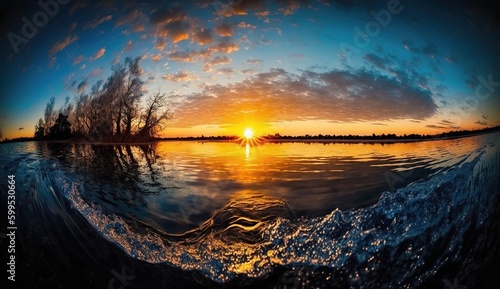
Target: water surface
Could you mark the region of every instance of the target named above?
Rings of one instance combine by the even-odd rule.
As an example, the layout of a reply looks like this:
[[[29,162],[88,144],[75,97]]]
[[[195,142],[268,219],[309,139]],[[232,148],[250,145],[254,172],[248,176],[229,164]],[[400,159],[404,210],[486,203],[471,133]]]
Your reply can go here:
[[[371,288],[432,287],[454,279],[472,287],[484,283],[484,275],[498,254],[499,196],[500,132],[461,139],[387,144],[309,143],[292,142],[270,143],[248,148],[232,142],[162,142],[147,146],[97,145],[36,142],[1,144],[2,174],[15,174],[18,181],[19,227],[30,230],[19,230],[20,254],[26,261],[20,271],[34,279],[52,272],[45,284],[67,286],[77,279],[83,287],[106,284],[123,265],[138,278],[130,287],[170,288],[159,284],[175,283],[174,288],[212,287],[248,284],[276,288],[329,288],[362,287]]]

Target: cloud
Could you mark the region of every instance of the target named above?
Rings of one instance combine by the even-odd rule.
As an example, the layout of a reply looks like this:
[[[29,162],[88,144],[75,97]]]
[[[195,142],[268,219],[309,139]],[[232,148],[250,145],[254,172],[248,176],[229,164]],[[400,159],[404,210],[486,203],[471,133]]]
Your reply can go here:
[[[80,55],[76,57],[73,61],[73,65],[74,65],[78,64],[84,60],[84,59],[83,55]]]
[[[224,67],[226,68],[221,68],[217,69],[217,73],[222,74],[226,74],[231,75],[235,73],[234,69],[229,67]]]
[[[160,53],[152,57],[152,60],[156,62],[161,60],[162,58],[161,54]]]
[[[141,14],[139,10],[135,9],[136,10],[133,10],[129,13],[117,19],[117,20],[115,23],[115,27],[117,27],[131,23],[138,18]]]
[[[439,122],[440,124],[447,125],[451,125],[455,124],[451,121],[447,120],[443,120]]]
[[[255,70],[253,69],[244,69],[240,71],[242,72],[240,73],[247,75],[253,75],[255,74]]]
[[[189,38],[189,28],[188,24],[180,21],[173,21],[175,22],[170,22],[159,29],[159,36],[169,37],[172,42],[176,43]]]
[[[259,17],[264,17],[269,16],[270,12],[269,10],[262,10],[255,13],[255,15]]]
[[[132,29],[135,32],[140,32],[145,30],[145,26],[141,23],[138,23],[134,25]]]
[[[132,40],[128,40],[127,44],[126,45],[123,50],[126,51],[130,50],[132,48],[133,44]]]
[[[383,70],[386,70],[386,63],[388,62],[387,60],[376,55],[372,53],[368,53],[370,54],[367,54],[362,58],[366,61],[372,64],[376,67]]]
[[[296,10],[300,8],[299,1],[295,0],[281,0],[276,2],[283,5],[283,7],[278,8],[278,12],[279,11],[284,15],[290,15],[294,14]]]
[[[273,69],[268,72],[256,74],[243,81],[224,86],[220,85],[206,86],[202,92],[184,96],[186,101],[176,109],[177,123],[182,126],[198,125],[201,120],[198,114],[200,109],[212,112],[203,116],[203,123],[212,124],[222,123],[241,117],[243,111],[253,110],[267,117],[267,121],[282,121],[305,120],[313,118],[337,122],[347,122],[362,121],[379,122],[398,119],[425,119],[435,114],[437,109],[430,92],[408,84],[403,85],[393,78],[387,77],[364,70],[348,71],[333,70],[321,73],[307,70],[299,74],[289,73],[282,69]],[[229,68],[221,71],[221,73],[234,73]]]
[[[245,61],[246,64],[252,64],[257,65],[262,63],[262,60],[260,59],[251,58]]]
[[[112,19],[112,15],[108,15],[100,18],[95,19],[89,22],[85,25],[84,29],[90,29],[88,28],[94,29],[103,23]]]
[[[187,14],[179,7],[175,7],[169,9],[163,8],[158,10],[151,14],[150,19],[149,17],[150,21],[153,25],[160,25],[167,24],[172,22],[176,22],[185,20],[187,18]]]
[[[196,62],[196,59],[199,58],[207,59],[212,55],[216,53],[231,53],[240,49],[234,42],[223,41],[213,45],[205,49],[199,50],[178,51],[169,53],[168,56],[170,60],[182,62]]]
[[[87,1],[83,0],[77,0],[73,5],[70,10],[70,14],[72,14],[79,10],[88,6],[90,4]]]
[[[215,31],[221,36],[224,37],[229,37],[233,35],[233,28],[230,24],[224,23],[220,24],[219,24],[215,27]]]
[[[437,124],[439,125],[432,125],[434,124],[428,125],[426,125],[426,127],[436,129],[449,129],[447,130],[456,129],[460,129],[460,126],[453,125],[452,126],[453,122],[447,121],[442,121]]]
[[[199,77],[195,75],[186,70],[182,70],[178,72],[173,74],[167,74],[163,76],[163,80],[164,79],[174,82],[185,81],[197,80],[198,78]]]
[[[203,45],[212,43],[213,39],[211,32],[211,30],[207,29],[203,29],[197,32],[193,35],[193,39],[199,44],[197,45]]]
[[[446,129],[450,130],[455,129],[460,129],[460,126],[455,125],[455,123],[451,121],[447,120],[442,120],[436,125],[432,124],[430,125],[426,125],[426,127],[436,129]]]
[[[237,26],[240,28],[242,28],[255,29],[256,27],[256,26],[249,23],[243,22],[239,22]]]
[[[77,27],[77,23],[76,22],[72,22],[68,27],[68,33],[69,33],[73,32],[76,28]]]
[[[404,40],[403,43],[403,47],[407,50],[416,53],[423,54],[429,57],[434,58],[439,52],[437,48],[436,44],[432,43],[433,42],[428,42],[422,47],[418,47],[414,45],[411,41]]]
[[[249,11],[253,10],[254,11],[259,11],[263,9],[263,5],[264,1],[262,0],[238,0],[228,5],[222,10],[220,14],[225,15],[223,16],[229,17],[233,15],[247,15]]]
[[[239,47],[233,42],[220,42],[210,47],[209,49],[211,52],[218,53],[224,52],[225,53],[231,53],[239,50]]]
[[[169,53],[168,56],[170,60],[182,62],[195,62],[196,60],[197,55],[198,55],[196,51],[190,50],[192,51],[182,52],[181,51]]]
[[[104,49],[106,48],[102,48],[96,52],[91,59],[91,61],[97,60],[98,59],[104,55],[106,50]]]
[[[231,63],[231,59],[229,57],[225,56],[217,56],[205,62],[204,69],[204,71],[210,71],[212,66],[219,65],[224,65],[229,64]]]
[[[263,39],[265,38],[261,39],[260,38],[259,43],[264,45],[268,45],[272,44],[272,41],[268,39]]]
[[[479,120],[474,123],[476,124],[483,125],[484,126],[488,125],[487,121]]]
[[[156,41],[155,48],[160,51],[164,51],[163,50],[165,47],[165,39],[163,38],[158,38]]]
[[[22,127],[18,128],[18,130],[23,130],[24,128],[25,127]]]
[[[62,40],[57,41],[52,47],[50,51],[50,54],[53,55],[61,51],[71,44],[78,40],[78,36],[74,35],[75,36],[69,36],[65,38]]]
[[[89,76],[95,77],[100,75],[102,73],[102,69],[99,67],[91,71],[88,75]]]
[[[77,92],[80,94],[85,92],[86,89],[88,84],[87,81],[84,80],[82,81],[78,84],[76,88],[77,88]]]

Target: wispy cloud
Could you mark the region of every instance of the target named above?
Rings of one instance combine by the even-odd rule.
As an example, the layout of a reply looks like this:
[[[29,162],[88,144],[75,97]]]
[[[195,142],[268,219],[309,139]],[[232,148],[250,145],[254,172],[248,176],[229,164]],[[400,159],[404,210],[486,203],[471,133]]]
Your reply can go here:
[[[83,55],[78,55],[78,56],[74,58],[73,62],[73,66],[74,65],[81,63],[84,59]]]
[[[135,21],[141,14],[139,10],[138,9],[134,9],[127,14],[118,18],[115,23],[115,27],[118,27],[124,25],[129,24]]]
[[[113,17],[112,15],[108,15],[103,17],[95,19],[89,22],[85,25],[84,29],[94,29],[103,23],[112,19]]]
[[[231,64],[231,60],[229,57],[225,56],[217,56],[205,62],[204,67],[204,71],[211,71],[212,66],[221,65]]]
[[[200,78],[196,75],[186,70],[182,70],[176,73],[163,75],[163,79],[165,79],[173,82],[186,81],[196,80]]]
[[[92,56],[91,61],[92,61],[96,60],[100,58],[104,55],[106,50],[105,48],[102,48],[99,50]]]
[[[71,44],[78,40],[78,36],[74,35],[73,36],[69,36],[63,39],[56,42],[52,47],[50,51],[50,54],[53,55],[61,51]]]
[[[242,28],[255,29],[256,27],[256,26],[249,23],[243,22],[239,22],[237,26],[240,28]]]
[[[261,59],[251,58],[245,61],[246,64],[250,64],[257,65],[262,63],[262,60]]]
[[[158,54],[153,56],[151,59],[156,62],[160,61],[162,58],[161,53]]]

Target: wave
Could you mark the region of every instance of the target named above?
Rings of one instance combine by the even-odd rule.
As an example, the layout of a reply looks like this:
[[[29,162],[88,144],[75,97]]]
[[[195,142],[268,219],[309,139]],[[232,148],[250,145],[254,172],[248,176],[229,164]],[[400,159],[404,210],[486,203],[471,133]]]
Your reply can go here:
[[[164,264],[185,270],[200,272],[208,278],[219,283],[226,283],[238,277],[251,278],[264,278],[277,268],[309,268],[319,276],[329,286],[340,284],[361,288],[366,287],[416,287],[426,283],[437,272],[452,264],[458,264],[459,272],[465,272],[475,265],[472,252],[480,252],[492,236],[476,236],[475,242],[469,246],[466,241],[472,233],[481,231],[488,223],[490,217],[498,212],[500,164],[500,152],[498,144],[483,147],[465,157],[461,163],[444,172],[437,173],[424,181],[413,183],[392,193],[384,192],[377,203],[369,207],[353,210],[336,210],[325,216],[313,218],[304,217],[296,218],[284,200],[262,195],[251,195],[233,199],[199,227],[181,234],[170,234],[109,212],[93,202],[84,200],[82,196],[82,183],[71,179],[61,171],[52,170],[50,179],[53,185],[102,237],[115,244],[133,258],[155,264]],[[292,282],[296,288],[305,287],[303,283],[295,284],[300,279],[294,278]]]

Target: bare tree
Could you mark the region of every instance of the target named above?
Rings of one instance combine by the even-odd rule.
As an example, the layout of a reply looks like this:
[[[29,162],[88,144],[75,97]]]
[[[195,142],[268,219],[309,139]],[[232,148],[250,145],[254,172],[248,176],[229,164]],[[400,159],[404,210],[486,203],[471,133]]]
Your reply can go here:
[[[127,67],[127,71],[124,83],[123,104],[123,112],[124,116],[125,132],[126,136],[131,134],[133,120],[139,115],[139,102],[143,95],[142,89],[144,82],[141,80],[140,57],[134,58],[125,58],[125,66]]]
[[[37,139],[43,139],[45,135],[45,128],[44,130],[45,125],[44,122],[42,118],[39,118],[38,122],[35,126],[35,130],[34,137]]]
[[[113,113],[113,95],[108,92],[105,87],[102,87],[102,81],[98,81],[92,88],[90,97],[88,105],[86,110],[87,114],[87,120],[89,124],[88,129],[90,136],[94,138],[100,138],[100,139],[108,137],[113,134],[113,121],[112,117]]]
[[[106,92],[114,102],[114,108],[110,117],[112,117],[116,127],[115,129],[116,135],[121,135],[122,128],[123,106],[123,87],[124,79],[126,75],[126,70],[123,64],[119,64],[112,68],[113,72],[104,85]]]
[[[159,92],[151,96],[150,96],[146,103],[146,107],[142,115],[141,114],[139,133],[140,136],[153,137],[159,130],[163,128],[164,124],[167,120],[172,118],[171,110],[167,108],[167,100],[165,94],[160,94]]]
[[[143,94],[142,89],[144,82],[141,80],[140,57],[134,58],[126,58],[124,63],[113,66],[113,72],[104,85],[104,92],[112,103],[113,110],[110,116],[113,120],[116,135],[120,135],[123,133],[127,136],[131,134],[133,121],[139,116],[139,103]]]
[[[55,121],[56,115],[54,110],[55,102],[55,97],[51,97],[51,98],[47,104],[45,109],[44,116],[45,129],[44,130],[47,134],[51,126],[53,126]]]
[[[65,99],[65,103],[59,108],[58,113],[58,114],[62,114],[69,117],[72,112],[74,107],[72,103],[70,103],[70,98],[68,95]]]
[[[78,135],[84,135],[88,133],[89,124],[87,118],[88,100],[89,98],[87,94],[81,94],[75,97],[75,105],[74,112],[69,122],[73,123],[74,133]]]

